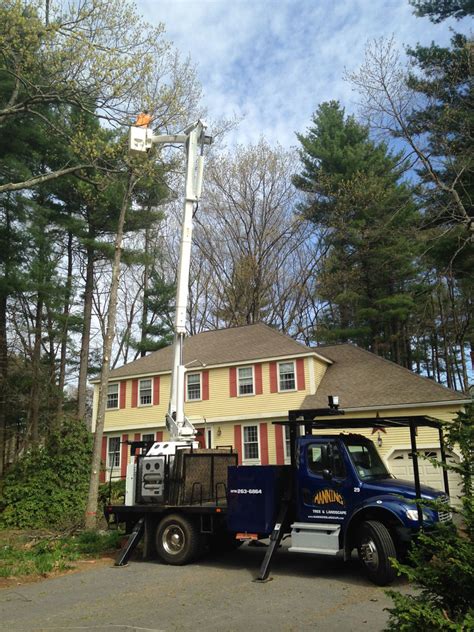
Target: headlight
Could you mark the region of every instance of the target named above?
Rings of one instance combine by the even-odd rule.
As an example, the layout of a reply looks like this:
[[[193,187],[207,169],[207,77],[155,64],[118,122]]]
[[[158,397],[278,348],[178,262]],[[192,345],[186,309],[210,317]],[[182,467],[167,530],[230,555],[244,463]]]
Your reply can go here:
[[[408,518],[409,519],[417,522],[419,518],[418,515],[418,510],[416,509],[409,509],[405,511]],[[431,521],[434,519],[429,514],[424,511],[422,511],[422,516],[424,521]]]

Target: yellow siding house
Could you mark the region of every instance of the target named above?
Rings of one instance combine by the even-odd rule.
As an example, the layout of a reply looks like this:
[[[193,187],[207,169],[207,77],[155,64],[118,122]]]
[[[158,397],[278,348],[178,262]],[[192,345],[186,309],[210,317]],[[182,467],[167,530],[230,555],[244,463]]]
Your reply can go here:
[[[282,464],[289,461],[289,446],[285,428],[271,422],[285,419],[290,409],[327,407],[329,395],[338,395],[341,407],[352,416],[392,416],[414,414],[430,415],[439,419],[450,420],[470,400],[464,395],[446,388],[355,346],[348,344],[309,348],[263,324],[203,332],[185,339],[184,360],[186,366],[185,413],[198,430],[198,441],[204,447],[233,446],[239,454],[239,464]],[[112,371],[109,380],[102,456],[108,477],[124,477],[129,457],[128,440],[166,440],[165,415],[168,407],[173,348],[167,347]],[[376,430],[373,437],[392,472],[402,477],[410,474],[409,437],[406,429]],[[430,457],[436,454],[437,432],[427,429],[421,431],[416,444]],[[425,482],[441,486],[441,474],[426,463]],[[97,409],[98,384],[95,379],[93,423]]]

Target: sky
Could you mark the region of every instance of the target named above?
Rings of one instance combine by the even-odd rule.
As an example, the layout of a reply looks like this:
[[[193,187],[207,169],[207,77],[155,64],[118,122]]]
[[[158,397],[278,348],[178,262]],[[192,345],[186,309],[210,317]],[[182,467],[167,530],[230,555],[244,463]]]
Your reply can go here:
[[[311,122],[311,116],[321,102],[333,99],[339,100],[348,113],[357,113],[357,96],[348,82],[343,79],[344,71],[354,71],[362,64],[366,42],[382,36],[394,36],[401,49],[406,45],[437,43],[448,44],[451,35],[450,26],[457,26],[452,20],[437,25],[424,18],[415,18],[408,0],[138,0],[138,9],[150,23],[164,22],[167,37],[184,56],[190,55],[203,88],[203,103],[208,112],[209,120],[237,117],[243,121],[227,136],[227,144],[241,144],[256,143],[262,135],[272,144],[278,143],[287,148],[298,146],[295,132],[305,132]]]

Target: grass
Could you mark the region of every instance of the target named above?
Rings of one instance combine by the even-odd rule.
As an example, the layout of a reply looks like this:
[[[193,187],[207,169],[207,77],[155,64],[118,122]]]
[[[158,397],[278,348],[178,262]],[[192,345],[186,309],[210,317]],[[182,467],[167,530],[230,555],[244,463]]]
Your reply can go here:
[[[118,547],[123,536],[120,531],[109,531],[104,533],[86,532],[68,536],[60,535],[5,530],[0,532],[0,578],[6,578],[22,576],[42,576],[55,571],[62,571],[74,567],[74,562],[80,559],[96,558]]]

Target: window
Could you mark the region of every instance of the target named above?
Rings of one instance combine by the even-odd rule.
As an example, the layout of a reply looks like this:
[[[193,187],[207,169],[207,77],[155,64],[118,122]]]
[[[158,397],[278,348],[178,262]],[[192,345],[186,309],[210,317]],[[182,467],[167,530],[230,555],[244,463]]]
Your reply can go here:
[[[109,468],[116,467],[120,467],[120,437],[109,437],[108,442],[108,464],[107,464]]]
[[[259,460],[259,449],[258,430],[258,426],[244,426],[243,431],[243,460]]]
[[[114,384],[109,384],[107,394],[107,409],[119,409],[119,383]]]
[[[340,478],[345,477],[345,470],[341,454],[336,444],[334,443],[329,443],[325,444],[313,444],[308,447],[308,467],[310,471],[321,476],[324,470],[329,470],[333,477]]]
[[[295,366],[294,362],[285,362],[279,364],[279,390],[283,391],[296,390],[296,383]]]
[[[139,405],[141,406],[152,405],[152,379],[143,379],[139,381]]]
[[[286,426],[283,426],[284,430],[284,455],[285,463],[290,463],[291,455],[291,449],[290,432],[290,428],[288,425],[284,425]]]
[[[149,434],[142,434],[142,441],[150,442],[154,442],[155,441],[155,437],[153,433]]]
[[[201,400],[201,373],[192,373],[187,375],[187,400]]]
[[[238,395],[254,395],[254,390],[253,367],[238,367]]]

